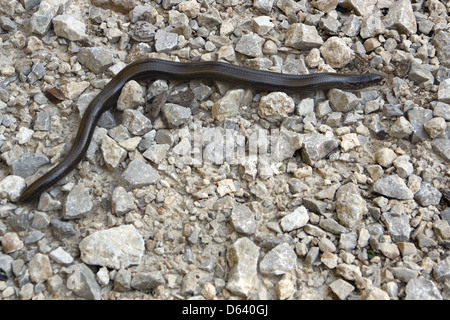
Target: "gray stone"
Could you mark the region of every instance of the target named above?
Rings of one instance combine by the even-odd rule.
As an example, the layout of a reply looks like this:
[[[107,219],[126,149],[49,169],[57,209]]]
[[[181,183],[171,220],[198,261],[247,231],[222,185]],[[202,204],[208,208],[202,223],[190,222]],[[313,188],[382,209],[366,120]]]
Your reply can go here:
[[[357,243],[357,239],[358,237],[356,232],[350,232],[348,233],[343,233],[340,235],[339,242],[339,248],[344,250],[347,251],[353,250],[356,247]]]
[[[414,279],[410,280],[406,286],[406,295],[405,300],[441,300],[443,299],[438,289],[433,282],[429,280],[421,277]]]
[[[440,215],[442,219],[446,221],[450,224],[450,207],[447,207],[446,209],[440,212]]]
[[[9,199],[13,201],[17,201],[22,193],[26,186],[26,184],[24,178],[14,175],[10,175],[5,177],[0,181],[0,193],[4,192],[4,193],[8,195]]]
[[[417,26],[416,19],[414,15],[412,6],[410,0],[401,0],[393,3],[388,12],[384,20],[384,23],[387,28],[394,26],[399,32],[409,35],[417,33]]]
[[[406,155],[402,156],[400,156],[396,158],[393,162],[394,166],[396,167],[396,171],[400,178],[406,178],[408,177],[414,172],[414,168],[412,164],[409,160],[410,160],[410,157]]]
[[[27,245],[34,243],[35,243],[43,238],[45,235],[43,232],[36,230],[29,233],[24,240],[24,244]]]
[[[34,130],[49,131],[50,131],[51,127],[51,121],[49,112],[45,111],[41,111],[37,113],[36,119],[34,125]]]
[[[434,139],[432,142],[433,150],[446,161],[450,163],[450,140],[448,139]]]
[[[259,265],[260,272],[265,275],[281,275],[294,269],[296,265],[297,256],[292,248],[286,243],[282,243],[271,250],[264,256]]]
[[[87,38],[86,30],[86,26],[83,22],[78,20],[74,16],[66,14],[56,16],[52,19],[54,30],[56,35],[67,39],[71,41],[78,41]]]
[[[12,174],[25,178],[32,175],[37,172],[37,171],[41,166],[46,164],[50,162],[46,156],[42,154],[31,153],[27,153],[22,156],[13,162],[11,166]]]
[[[296,229],[300,228],[304,226],[308,223],[309,219],[309,216],[307,211],[305,207],[301,206],[301,207],[296,208],[293,212],[288,214],[281,219],[280,221],[280,225],[283,231],[285,232],[289,232]]]
[[[242,36],[237,43],[235,49],[237,52],[241,53],[250,57],[258,57],[262,55],[262,46],[264,42],[264,39],[255,34],[251,33]]]
[[[445,103],[450,103],[450,79],[446,79],[440,83],[438,91],[438,100]]]
[[[122,176],[123,181],[128,185],[133,188],[142,187],[151,184],[155,184],[160,177],[158,172],[150,165],[143,162],[139,160],[132,160],[128,165]]]
[[[351,14],[343,23],[341,30],[348,36],[351,37],[357,36],[359,34],[361,26],[361,22],[358,17],[354,14]]]
[[[322,18],[320,21],[319,26],[327,33],[331,35],[337,35],[339,30],[340,30],[341,24],[341,23],[338,19],[329,17],[327,18]]]
[[[176,128],[184,125],[189,119],[191,115],[191,109],[172,103],[166,103],[162,108],[162,113],[167,123],[170,128]]]
[[[115,269],[125,268],[131,265],[138,265],[140,262],[144,253],[144,240],[138,231],[131,225],[123,225],[121,226],[95,232],[81,240],[79,245],[82,261],[88,264],[99,265]]]
[[[294,194],[299,193],[303,191],[307,190],[307,186],[299,179],[295,178],[291,178],[288,182],[289,188],[291,193]]]
[[[72,264],[74,260],[72,256],[68,253],[61,247],[59,247],[49,253],[50,258],[56,262],[62,264]]]
[[[255,8],[263,14],[270,14],[271,11],[273,6],[274,0],[256,0],[254,1],[253,2],[253,7]]]
[[[291,25],[286,34],[286,38],[285,42],[286,46],[289,46],[301,50],[309,50],[313,48],[318,48],[323,44],[323,40],[319,35],[315,27],[300,23],[296,23]]]
[[[433,118],[433,114],[432,110],[419,107],[415,107],[407,112],[407,116],[410,123],[414,127],[413,136],[411,142],[414,143],[420,142],[430,138],[426,132],[423,127],[425,123]]]
[[[371,13],[374,8],[374,7],[377,2],[376,0],[348,0],[344,3],[347,8],[355,10],[355,12],[359,15],[364,17]],[[380,3],[378,5],[381,7]]]
[[[66,222],[55,219],[52,219],[50,223],[51,223],[53,234],[56,238],[62,240],[69,237],[75,236],[77,233],[76,229],[74,228],[70,222]]]
[[[31,227],[34,229],[40,230],[45,228],[50,224],[50,220],[49,216],[45,213],[40,211],[35,211],[33,217],[32,224],[31,222]]]
[[[220,99],[213,104],[211,111],[211,116],[221,121],[227,118],[232,117],[238,114],[239,107],[241,103],[244,96],[245,91],[242,89],[237,89],[235,90],[230,90]]]
[[[130,36],[135,40],[141,42],[149,42],[153,40],[154,40],[157,28],[155,25],[147,21],[142,20],[138,20],[134,25],[130,33]]]
[[[60,7],[65,4],[67,0],[43,0],[40,4],[38,10],[31,16],[30,23],[30,28],[33,33],[36,33],[42,36],[49,31],[51,24],[52,19],[57,13]]]
[[[137,290],[145,291],[150,290],[152,290],[156,288],[160,285],[164,285],[165,284],[165,280],[163,275],[161,271],[152,271],[148,272],[137,272],[132,278],[131,283],[131,287]]]
[[[131,290],[131,270],[127,269],[122,269],[118,270],[115,276],[114,281],[114,291],[121,292],[126,292]]]
[[[386,225],[388,229],[389,234],[394,242],[404,242],[409,240],[411,230],[410,225],[410,219],[408,215],[404,213],[399,214],[395,214],[387,212],[382,215],[382,218]]]
[[[319,247],[313,247],[311,248],[310,248],[305,258],[305,265],[310,266],[312,266],[319,256],[320,252]]]
[[[442,102],[437,101],[435,106],[433,112],[434,117],[441,117],[445,119],[446,121],[450,121],[450,105]]]
[[[361,24],[360,35],[363,39],[374,37],[385,32],[385,28],[383,23],[379,17],[377,15],[373,14],[374,15],[368,15],[364,17]]]
[[[134,135],[143,135],[150,131],[153,127],[151,121],[138,110],[130,109],[126,109],[123,114],[123,125]]]
[[[198,17],[198,22],[200,26],[204,26],[208,28],[212,28],[221,24],[223,20],[222,19],[218,10],[214,8],[210,8],[207,12],[201,13]]]
[[[296,13],[302,8],[301,4],[293,0],[280,0],[276,2],[277,7],[282,10],[287,17],[287,19],[290,23],[298,21],[297,20]]]
[[[422,33],[426,35],[428,35],[432,30],[435,24],[431,21],[427,19],[423,20],[418,21],[418,30]]]
[[[330,218],[326,218],[328,219],[324,219],[320,220],[319,225],[321,228],[325,230],[334,234],[338,234],[347,233],[348,231],[348,229],[341,225],[335,220]]]
[[[231,222],[233,226],[236,231],[245,235],[250,235],[255,233],[256,227],[255,213],[245,205],[238,205],[233,208],[231,215]]]
[[[450,280],[450,257],[447,257],[434,266],[433,271],[433,275],[434,279],[440,282],[444,282]]]
[[[434,78],[432,74],[426,67],[426,65],[416,63],[412,63],[411,66],[410,71],[408,75],[409,78],[417,83],[421,83],[426,81],[430,81],[433,82]]]
[[[126,150],[119,146],[117,142],[108,136],[104,135],[101,141],[101,149],[104,161],[106,165],[109,170],[114,171],[125,159],[127,154]]]
[[[170,148],[171,147],[167,144],[154,144],[149,147],[143,154],[143,156],[151,161],[155,164],[160,164],[166,157],[167,153]]]
[[[128,130],[124,125],[120,124],[120,125],[114,127],[109,130],[108,131],[108,136],[109,136],[114,140],[120,143],[121,142],[128,139],[132,138],[132,136]]]
[[[82,263],[80,263],[72,266],[70,270],[74,273],[68,278],[68,287],[73,290],[76,295],[84,299],[91,300],[102,300],[101,292],[101,288],[96,279],[95,275],[89,267]]]
[[[113,55],[111,50],[101,47],[88,47],[86,48],[81,48],[77,55],[78,61],[89,69],[96,74],[100,74],[104,72],[109,67],[113,64]]]
[[[192,271],[190,272],[189,272],[183,277],[181,285],[181,289],[180,291],[182,295],[189,296],[196,295],[199,291],[199,276],[196,272]]]
[[[78,183],[72,190],[68,195],[65,203],[63,209],[63,214],[66,219],[73,219],[82,217],[89,213],[93,208],[93,203],[91,198],[89,194],[89,190],[82,185]]]
[[[288,158],[292,157],[296,151],[302,147],[303,138],[301,134],[288,130],[282,127],[279,134],[278,139],[275,140],[275,144],[272,147],[271,152],[272,160],[279,162],[281,162]]]
[[[22,0],[21,2],[26,10],[29,10],[40,4],[42,0]]]
[[[394,267],[390,269],[394,276],[396,278],[405,283],[408,283],[410,280],[415,279],[418,277],[419,273],[418,271],[413,270],[406,267]]]
[[[9,276],[12,274],[12,268],[14,259],[9,255],[7,254],[0,253],[0,271],[5,273],[8,277]]]
[[[439,30],[433,38],[432,42],[435,47],[436,47],[437,55],[439,58],[441,64],[446,67],[450,67],[450,32],[443,30]]]
[[[349,294],[356,288],[348,282],[342,279],[337,279],[337,280],[333,282],[329,285],[334,294],[336,294],[337,297],[342,300],[346,299]]]
[[[437,246],[437,241],[429,237],[423,233],[422,233],[418,235],[416,239],[418,246],[422,249],[433,247]]]
[[[259,34],[257,35],[263,36],[268,33],[273,29],[274,25],[271,21],[271,18],[268,16],[259,16],[254,18],[253,17],[252,23],[253,29]]]
[[[438,205],[442,196],[441,192],[440,192],[430,184],[423,181],[419,190],[415,195],[414,198],[420,205],[425,207],[431,205]]]
[[[363,217],[368,211],[365,200],[360,196],[360,192],[358,186],[352,183],[348,183],[339,188],[336,193],[336,197],[333,205],[336,211],[337,217],[342,225],[351,229],[358,225],[358,224],[362,219]]]
[[[155,50],[158,52],[168,52],[176,47],[178,43],[178,35],[175,33],[168,32],[164,30],[161,29],[156,32],[155,37]]]
[[[303,200],[303,204],[305,207],[307,209],[312,212],[319,214],[324,214],[326,211],[327,203],[319,200],[317,200],[310,198],[304,198]]]
[[[131,210],[136,209],[136,206],[134,197],[127,192],[122,186],[117,186],[113,191],[111,197],[111,208],[114,214],[119,215],[117,216],[123,215],[130,211]]]
[[[347,112],[356,108],[356,106],[360,103],[361,99],[354,94],[350,92],[346,92],[339,89],[331,89],[328,93],[328,100],[329,98],[331,108],[336,112]]]
[[[181,0],[163,0],[162,3],[163,8],[167,10],[180,3],[184,1]]]
[[[35,81],[40,80],[46,75],[46,68],[41,63],[35,62],[37,63],[34,63],[31,69],[31,73],[29,74],[27,78],[30,83],[34,83]]]
[[[374,192],[385,196],[391,198],[402,200],[408,200],[413,198],[413,194],[409,188],[408,188],[403,180],[397,174],[382,177],[375,182],[373,186],[373,190]]]
[[[339,146],[339,140],[335,139],[334,136],[321,134],[317,132],[311,132],[303,135],[303,139],[301,151],[302,159],[306,164],[310,165],[314,165],[318,161],[328,155]]]

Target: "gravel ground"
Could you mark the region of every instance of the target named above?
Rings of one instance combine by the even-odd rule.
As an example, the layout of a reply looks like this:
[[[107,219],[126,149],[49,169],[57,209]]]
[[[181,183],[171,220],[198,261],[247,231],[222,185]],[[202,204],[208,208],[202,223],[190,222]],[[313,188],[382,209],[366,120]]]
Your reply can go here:
[[[0,299],[350,299],[448,299],[450,295],[450,213],[449,204],[450,116],[450,6],[445,0],[320,0],[310,1],[276,0],[188,0],[1,0],[0,7]],[[335,89],[306,94],[266,93],[213,81],[130,81],[124,88],[113,111],[102,116],[84,160],[70,174],[48,190],[34,203],[18,205],[15,201],[27,185],[59,161],[69,149],[86,106],[127,63],[149,57],[178,61],[223,61],[252,68],[297,74],[321,72],[361,73],[373,71],[384,76],[382,84],[355,93]]]

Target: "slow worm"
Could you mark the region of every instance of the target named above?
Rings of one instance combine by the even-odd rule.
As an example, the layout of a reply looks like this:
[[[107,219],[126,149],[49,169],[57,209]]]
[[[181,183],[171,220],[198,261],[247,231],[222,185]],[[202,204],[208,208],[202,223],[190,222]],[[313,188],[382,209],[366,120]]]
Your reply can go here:
[[[42,192],[64,176],[70,171],[82,160],[91,140],[96,125],[101,115],[113,106],[118,97],[123,86],[130,80],[149,79],[178,79],[182,80],[209,79],[228,82],[265,91],[281,91],[299,93],[336,88],[347,90],[355,90],[379,83],[383,78],[379,75],[370,73],[355,75],[349,75],[333,73],[323,73],[303,75],[296,75],[282,74],[266,71],[255,70],[220,62],[196,62],[190,63],[174,62],[155,59],[144,59],[132,63],[121,70],[89,104],[81,120],[80,125],[73,144],[68,154],[53,168],[28,186],[24,191],[18,201],[23,202],[36,198]]]

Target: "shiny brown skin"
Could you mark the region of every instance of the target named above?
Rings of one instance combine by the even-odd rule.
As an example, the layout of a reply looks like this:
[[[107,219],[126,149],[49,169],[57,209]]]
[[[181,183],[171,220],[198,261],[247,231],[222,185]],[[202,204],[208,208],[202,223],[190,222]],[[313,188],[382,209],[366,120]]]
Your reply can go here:
[[[357,75],[348,75],[333,73],[323,73],[303,75],[296,75],[282,74],[266,71],[255,70],[220,62],[191,62],[187,63],[166,61],[155,59],[144,59],[132,63],[127,66],[113,78],[103,90],[91,101],[82,118],[72,148],[62,161],[27,187],[19,199],[19,202],[26,202],[37,197],[42,192],[64,176],[70,171],[82,160],[91,140],[96,125],[101,115],[114,105],[124,84],[130,80],[149,79],[177,79],[182,80],[205,79],[230,82],[239,85],[265,91],[282,91],[296,93],[301,93],[334,88],[349,90],[355,90],[379,83],[383,78],[379,75],[370,73]]]

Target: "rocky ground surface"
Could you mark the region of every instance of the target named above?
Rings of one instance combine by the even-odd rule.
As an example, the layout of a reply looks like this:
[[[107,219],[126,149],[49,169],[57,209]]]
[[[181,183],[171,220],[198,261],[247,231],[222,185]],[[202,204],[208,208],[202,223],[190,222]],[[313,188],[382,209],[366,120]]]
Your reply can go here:
[[[0,4],[0,299],[448,299],[450,295],[450,214],[449,204],[450,117],[450,4],[443,0],[316,0],[310,1],[276,0],[186,0],[2,0]],[[223,61],[257,69],[296,74],[319,72],[361,73],[371,71],[384,75],[382,85],[357,92],[337,90],[304,94],[267,93],[213,81],[134,81],[127,84],[117,102],[117,109],[102,116],[84,160],[66,177],[42,195],[37,203],[19,204],[15,202],[26,186],[63,157],[71,144],[83,113],[90,101],[129,62],[148,57],[179,61]],[[248,152],[253,142],[273,150],[270,157]],[[195,133],[200,131],[200,143],[194,144]]]

